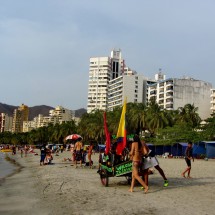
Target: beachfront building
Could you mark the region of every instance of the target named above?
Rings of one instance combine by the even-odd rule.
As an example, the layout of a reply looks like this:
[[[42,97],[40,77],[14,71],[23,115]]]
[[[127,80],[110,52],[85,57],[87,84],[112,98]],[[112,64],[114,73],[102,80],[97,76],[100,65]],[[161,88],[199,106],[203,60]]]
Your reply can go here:
[[[154,100],[164,109],[171,110],[175,110],[187,104],[193,104],[198,108],[198,112],[201,118],[204,119],[208,118],[210,115],[210,98],[212,85],[209,83],[188,77],[177,79],[179,78],[173,78],[162,80],[158,80],[158,82],[153,84],[148,85],[148,103],[150,100]]]
[[[122,106],[123,103],[125,98],[127,98],[127,102],[138,103],[144,103],[144,97],[143,95],[145,94],[144,89],[144,84],[146,81],[143,75],[137,75],[136,72],[135,73],[125,74],[122,75],[117,78],[114,79],[109,82],[108,99],[108,109],[111,110],[118,106]]]
[[[5,113],[0,113],[0,133],[4,132],[9,131],[11,132],[12,130],[12,124],[13,118],[7,114]]]
[[[29,132],[34,129],[35,129],[35,122],[33,121],[24,121],[23,124],[23,132]]]
[[[29,111],[29,107],[26,105],[22,104],[19,108],[14,110],[13,114],[12,131],[14,133],[23,132],[23,123],[24,121],[28,121]]]
[[[89,113],[95,109],[106,110],[108,105],[108,95],[109,81],[119,77],[120,76],[124,73],[125,64],[123,59],[122,57],[121,50],[115,50],[115,49],[111,51],[111,56],[109,57],[91,57],[90,59],[89,78],[88,93],[88,97],[87,112]]]
[[[44,116],[41,114],[40,114],[31,121],[25,121],[23,124],[23,125],[25,132],[30,131],[33,129],[36,129],[42,127],[50,125],[48,124],[52,124],[54,125],[58,123],[59,124],[61,124],[65,122],[72,121],[74,118],[74,112],[61,106],[58,106],[54,109],[49,111],[49,116]]]
[[[210,110],[211,108],[211,113],[214,114],[215,112],[215,89],[211,89],[211,106]]]
[[[54,110],[50,110],[49,113],[50,123],[54,124],[58,123],[61,124],[68,121],[72,121],[73,117],[74,117],[74,113],[72,111],[61,106],[57,106]]]

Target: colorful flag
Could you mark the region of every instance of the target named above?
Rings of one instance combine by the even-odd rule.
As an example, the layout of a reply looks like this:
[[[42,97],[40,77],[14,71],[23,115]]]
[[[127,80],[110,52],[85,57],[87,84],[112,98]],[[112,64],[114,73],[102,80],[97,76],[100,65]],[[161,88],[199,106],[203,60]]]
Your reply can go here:
[[[126,146],[127,139],[126,135],[127,137],[126,124],[126,107],[127,99],[125,99],[124,102],[121,115],[120,121],[117,133],[118,142],[117,147],[117,154],[120,155],[121,155],[123,150]]]
[[[108,154],[110,150],[111,146],[110,134],[108,130],[106,119],[106,112],[104,112],[104,128],[105,132],[106,142],[105,154]]]

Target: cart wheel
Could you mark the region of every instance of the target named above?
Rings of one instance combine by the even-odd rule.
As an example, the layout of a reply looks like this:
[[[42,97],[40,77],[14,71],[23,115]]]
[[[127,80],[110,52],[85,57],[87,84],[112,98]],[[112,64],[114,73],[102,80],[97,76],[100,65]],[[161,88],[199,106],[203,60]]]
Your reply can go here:
[[[108,178],[106,170],[101,170],[100,173],[100,177],[102,185],[105,185],[103,186],[108,187],[109,181],[109,176]]]

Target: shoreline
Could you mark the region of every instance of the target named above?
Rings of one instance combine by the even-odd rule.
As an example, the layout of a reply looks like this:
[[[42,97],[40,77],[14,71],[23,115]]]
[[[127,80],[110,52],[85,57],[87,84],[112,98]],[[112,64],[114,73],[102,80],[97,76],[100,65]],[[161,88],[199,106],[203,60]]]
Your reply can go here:
[[[168,159],[158,158],[160,164],[168,178],[169,182],[169,187],[163,188],[163,180],[157,171],[152,175],[149,176],[149,193],[145,195],[137,185],[132,193],[128,192],[129,186],[126,181],[125,177],[111,177],[109,183],[109,187],[102,186],[99,176],[97,173],[97,168],[89,169],[88,167],[75,169],[69,161],[63,161],[64,158],[72,157],[70,152],[64,152],[56,156],[54,154],[53,165],[39,166],[39,157],[29,153],[27,157],[21,158],[18,154],[14,159],[23,167],[20,172],[6,179],[2,186],[0,186],[0,213],[7,215],[16,214],[14,215],[28,214],[59,215],[63,214],[82,215],[111,214],[123,215],[125,214],[172,215],[173,211],[175,215],[187,215],[193,213],[193,208],[195,208],[196,214],[213,214],[215,207],[213,203],[213,196],[215,196],[215,192],[213,188],[215,184],[215,164],[214,160],[207,161],[201,160],[196,160],[192,165],[192,169],[191,173],[193,179],[183,179],[180,174],[186,166],[184,159]],[[98,166],[98,154],[92,156],[95,165]],[[204,205],[198,203],[204,200]]]
[[[21,165],[13,158],[7,153],[2,153],[3,157],[2,155],[3,159],[2,157],[3,162],[7,163],[6,164],[10,163],[14,168],[11,168],[11,172],[10,173],[2,174],[4,175],[0,177],[0,186],[4,183],[7,178],[13,176],[15,174],[19,173],[23,167],[22,165]],[[7,166],[6,168],[8,168]]]

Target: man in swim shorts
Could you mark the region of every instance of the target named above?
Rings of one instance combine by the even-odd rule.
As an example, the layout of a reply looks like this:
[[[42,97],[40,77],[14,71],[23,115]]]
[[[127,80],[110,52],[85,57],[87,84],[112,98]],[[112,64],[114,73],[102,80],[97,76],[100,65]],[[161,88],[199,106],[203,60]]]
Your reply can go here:
[[[194,159],[192,149],[192,142],[188,142],[188,145],[185,151],[185,159],[187,166],[187,167],[183,173],[182,172],[182,176],[185,178],[186,177],[185,174],[188,173],[187,178],[191,178],[190,174],[191,168],[191,161],[192,159],[194,163]]]
[[[75,168],[77,168],[77,161],[80,161],[80,167],[82,167],[82,158],[83,160],[82,155],[82,151],[83,145],[81,141],[81,139],[79,139],[75,144],[74,151],[75,149]]]

